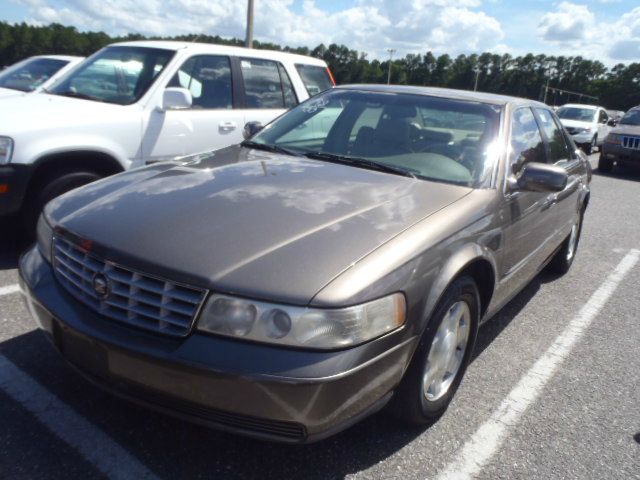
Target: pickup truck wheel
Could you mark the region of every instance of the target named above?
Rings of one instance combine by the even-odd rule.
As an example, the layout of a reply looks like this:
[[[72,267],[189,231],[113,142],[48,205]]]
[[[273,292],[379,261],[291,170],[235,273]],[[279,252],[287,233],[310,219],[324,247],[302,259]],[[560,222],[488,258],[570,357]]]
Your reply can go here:
[[[24,233],[27,239],[34,240],[37,221],[45,205],[53,199],[69,191],[102,178],[102,177],[94,172],[68,172],[49,180],[42,185],[25,206],[22,215],[22,221]]]
[[[601,172],[606,173],[610,173],[613,169],[613,162],[610,158],[605,158],[603,154],[601,153],[599,157],[598,166],[598,170]]]
[[[580,238],[583,220],[584,210],[583,210],[578,217],[569,234],[562,244],[560,248],[548,265],[548,270],[555,273],[562,275],[566,274],[569,270],[575,258]]]
[[[471,357],[476,338],[479,321],[479,293],[475,281],[469,277],[465,276],[457,279],[447,290],[440,301],[422,337],[407,371],[397,391],[392,403],[396,416],[409,423],[420,425],[429,425],[436,421],[446,410],[454,395],[461,381]]]

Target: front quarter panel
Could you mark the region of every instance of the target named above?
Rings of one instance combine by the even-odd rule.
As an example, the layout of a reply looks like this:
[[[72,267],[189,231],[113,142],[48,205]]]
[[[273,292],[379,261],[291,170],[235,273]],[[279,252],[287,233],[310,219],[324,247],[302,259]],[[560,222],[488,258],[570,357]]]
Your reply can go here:
[[[402,292],[406,295],[408,312],[405,335],[420,335],[440,298],[448,286],[465,267],[475,260],[482,259],[488,262],[495,272],[499,249],[502,243],[500,220],[496,215],[497,190],[492,189],[474,191],[457,202],[443,209],[405,231],[345,271],[319,292],[312,301],[313,306],[332,307],[356,304],[394,292]]]

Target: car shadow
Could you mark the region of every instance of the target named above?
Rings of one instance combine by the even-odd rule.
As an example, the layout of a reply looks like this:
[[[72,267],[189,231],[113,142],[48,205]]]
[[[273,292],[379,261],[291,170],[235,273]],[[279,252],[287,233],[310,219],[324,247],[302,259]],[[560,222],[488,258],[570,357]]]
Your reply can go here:
[[[218,472],[226,478],[282,478],[303,477],[309,479],[338,479],[370,468],[398,452],[431,428],[437,428],[437,423],[430,427],[411,427],[399,422],[384,410],[370,417],[341,433],[315,444],[307,445],[284,445],[262,442],[212,430],[148,410],[112,396],[86,381],[65,363],[46,339],[39,331],[33,331],[0,343],[0,353],[11,361],[120,444],[162,478],[187,477],[200,477],[205,472]],[[517,316],[539,290],[541,285],[554,280],[555,276],[542,272],[505,307],[480,329],[474,359],[483,352]],[[14,425],[10,421],[3,427],[10,430],[28,428],[22,423]],[[21,458],[30,458],[28,454],[22,453]]]
[[[640,166],[624,165],[620,166],[616,165],[610,173],[605,173],[596,168],[593,171],[594,176],[598,176],[630,181],[640,182]]]
[[[17,268],[19,256],[31,244],[20,234],[19,221],[16,217],[0,217],[0,270],[7,270]]]

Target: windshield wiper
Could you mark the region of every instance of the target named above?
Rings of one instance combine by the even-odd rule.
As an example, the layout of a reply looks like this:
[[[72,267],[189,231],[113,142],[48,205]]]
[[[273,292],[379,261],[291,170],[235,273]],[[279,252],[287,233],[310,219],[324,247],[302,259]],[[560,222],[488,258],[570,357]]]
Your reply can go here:
[[[416,174],[418,171],[395,166],[384,163],[380,163],[363,158],[340,155],[323,152],[308,152],[304,154],[307,158],[323,160],[374,170],[413,178],[417,178]]]
[[[67,91],[58,93],[59,92],[55,92],[47,91],[47,93],[75,98],[96,101],[106,103],[105,100],[99,98],[94,96],[77,92],[70,90]]]
[[[278,153],[295,156],[300,156],[300,153],[290,150],[286,148],[275,145],[267,144],[260,143],[248,140],[244,140],[240,145],[243,147],[255,149],[262,150],[275,153]]]

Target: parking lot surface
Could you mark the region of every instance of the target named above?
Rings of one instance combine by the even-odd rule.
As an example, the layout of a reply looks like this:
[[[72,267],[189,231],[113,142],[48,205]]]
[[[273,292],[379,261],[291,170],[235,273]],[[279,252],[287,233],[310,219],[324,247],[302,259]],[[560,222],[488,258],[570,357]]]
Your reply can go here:
[[[155,413],[118,399],[89,384],[64,362],[35,327],[16,288],[18,243],[12,234],[14,220],[4,220],[0,230],[0,478],[303,478],[307,479],[548,478],[640,479],[640,338],[638,298],[640,287],[640,171],[616,169],[612,175],[594,174],[591,199],[576,260],[569,274],[559,279],[543,272],[480,331],[475,357],[448,412],[431,428],[407,428],[382,411],[334,437],[313,445],[291,446],[265,443],[213,431]]]

